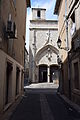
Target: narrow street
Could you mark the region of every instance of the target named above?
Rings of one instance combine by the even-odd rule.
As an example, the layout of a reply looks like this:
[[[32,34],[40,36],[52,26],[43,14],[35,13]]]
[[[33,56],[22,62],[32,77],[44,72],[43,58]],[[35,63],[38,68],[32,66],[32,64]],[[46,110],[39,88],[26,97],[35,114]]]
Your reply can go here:
[[[0,0],[0,120],[80,120],[80,0]]]
[[[22,100],[13,113],[9,120],[80,120],[80,118],[78,114],[73,110],[57,95],[56,90],[57,92],[56,88],[52,89],[52,88],[26,88],[25,93],[25,95],[24,95]]]

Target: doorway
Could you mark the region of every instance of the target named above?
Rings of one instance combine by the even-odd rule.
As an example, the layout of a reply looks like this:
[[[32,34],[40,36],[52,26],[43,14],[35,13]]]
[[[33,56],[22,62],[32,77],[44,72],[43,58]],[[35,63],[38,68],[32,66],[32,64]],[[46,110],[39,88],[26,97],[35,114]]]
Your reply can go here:
[[[20,71],[19,67],[16,67],[16,97],[19,93],[19,85],[20,75]]]
[[[9,103],[10,101],[11,95],[12,81],[12,70],[13,68],[11,63],[9,62],[7,62],[6,75],[6,85],[5,89],[6,87],[5,92],[5,105]]]
[[[52,83],[57,84],[58,82],[58,78],[59,80],[58,75],[58,66],[51,65],[50,68],[50,82],[54,82]]]
[[[39,68],[39,82],[47,82],[47,65],[40,65]]]

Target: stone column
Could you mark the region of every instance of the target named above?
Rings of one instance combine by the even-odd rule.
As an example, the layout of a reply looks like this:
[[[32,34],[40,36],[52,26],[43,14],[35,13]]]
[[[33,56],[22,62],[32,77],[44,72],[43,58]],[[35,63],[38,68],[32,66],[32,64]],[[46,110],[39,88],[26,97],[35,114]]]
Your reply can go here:
[[[33,82],[35,83],[36,82],[35,79],[35,71],[36,67],[35,62],[36,50],[36,30],[34,30],[34,43],[32,44],[33,46]]]
[[[35,61],[33,61],[33,83],[35,83]]]
[[[48,77],[48,83],[50,83],[50,67],[49,65],[47,71],[49,72],[47,73]]]

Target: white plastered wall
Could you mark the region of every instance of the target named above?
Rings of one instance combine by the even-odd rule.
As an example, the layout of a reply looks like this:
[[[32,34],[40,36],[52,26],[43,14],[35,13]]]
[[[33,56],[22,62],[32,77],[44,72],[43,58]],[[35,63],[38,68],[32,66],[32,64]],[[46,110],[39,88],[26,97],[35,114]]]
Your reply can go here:
[[[14,102],[16,98],[15,94],[16,84],[16,70],[17,64],[19,66],[20,70],[20,74],[19,79],[20,77],[19,82],[19,96],[21,93],[21,71],[23,70],[23,66],[21,65],[16,61],[1,50],[0,51],[0,69],[1,67],[0,76],[0,110],[1,112],[4,108],[5,110],[5,90],[6,86],[5,88],[6,84],[6,72],[7,62],[10,62],[12,65],[13,66],[11,79],[13,80],[10,81],[11,87],[9,90],[10,90],[9,94],[10,94],[9,104],[11,102],[12,104],[13,100]]]

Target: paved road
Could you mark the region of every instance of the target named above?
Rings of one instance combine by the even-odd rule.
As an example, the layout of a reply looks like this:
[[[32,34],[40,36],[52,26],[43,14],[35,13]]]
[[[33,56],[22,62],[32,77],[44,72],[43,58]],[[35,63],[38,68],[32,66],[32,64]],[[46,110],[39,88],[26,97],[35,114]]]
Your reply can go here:
[[[20,103],[17,107],[10,119],[11,120],[80,120],[80,116],[76,113],[77,112],[73,110],[63,101],[61,99],[56,93],[56,90],[54,89],[42,89],[38,88],[36,89],[27,89],[25,93],[25,95]]]

